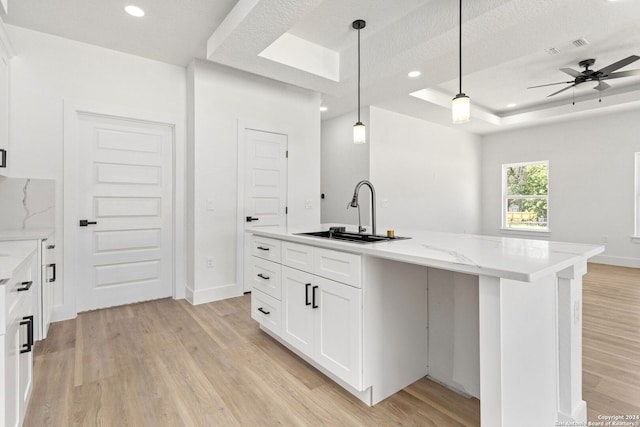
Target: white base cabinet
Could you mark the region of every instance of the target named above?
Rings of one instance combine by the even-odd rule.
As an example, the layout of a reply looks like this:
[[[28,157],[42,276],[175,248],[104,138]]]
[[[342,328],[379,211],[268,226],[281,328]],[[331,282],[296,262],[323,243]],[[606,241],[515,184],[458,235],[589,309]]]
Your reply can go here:
[[[33,355],[32,350],[34,342],[33,288],[36,271],[37,260],[35,256],[31,256],[30,261],[0,287],[2,294],[0,312],[3,318],[0,324],[0,369],[2,373],[0,380],[0,427],[21,427],[26,412],[32,388],[33,366]]]
[[[361,269],[361,259],[359,255],[254,236],[252,264],[249,270],[249,279],[252,284],[252,317],[278,338],[355,390],[363,391],[363,349]]]

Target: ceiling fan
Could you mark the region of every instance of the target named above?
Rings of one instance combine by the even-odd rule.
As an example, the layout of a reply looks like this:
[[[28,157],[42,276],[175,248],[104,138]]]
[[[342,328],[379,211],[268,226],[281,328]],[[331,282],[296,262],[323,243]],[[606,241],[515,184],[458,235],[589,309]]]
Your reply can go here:
[[[570,68],[562,68],[559,70],[575,78],[573,81],[560,82],[529,87],[528,89],[561,84],[572,84],[547,96],[551,97],[571,88],[586,82],[595,81],[599,83],[593,89],[601,91],[612,87],[603,80],[632,76],[640,76],[640,70],[634,70],[615,72],[615,71],[640,59],[640,56],[632,55],[598,70],[592,70],[588,67],[595,65],[595,59],[587,59],[579,62],[579,66],[585,68],[582,72],[574,70]]]

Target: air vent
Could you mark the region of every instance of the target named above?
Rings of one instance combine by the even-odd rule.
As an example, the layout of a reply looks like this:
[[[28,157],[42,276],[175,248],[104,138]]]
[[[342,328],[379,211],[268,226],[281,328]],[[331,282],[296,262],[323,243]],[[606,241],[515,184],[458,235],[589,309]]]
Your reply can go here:
[[[589,43],[586,39],[582,38],[580,38],[578,39],[573,41],[572,44],[577,47],[580,47],[588,45]]]
[[[560,53],[560,52],[557,48],[553,47],[545,50],[549,55],[555,55]]]

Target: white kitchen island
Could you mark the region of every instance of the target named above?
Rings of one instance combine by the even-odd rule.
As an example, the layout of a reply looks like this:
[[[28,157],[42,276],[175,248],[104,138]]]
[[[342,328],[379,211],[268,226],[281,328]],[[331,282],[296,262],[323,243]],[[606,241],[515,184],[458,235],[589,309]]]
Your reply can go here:
[[[245,280],[253,281],[252,316],[261,323],[261,327],[368,404],[373,405],[424,376],[430,376],[451,387],[480,398],[482,426],[499,427],[524,426],[551,427],[567,421],[586,422],[586,405],[582,398],[582,277],[586,272],[588,259],[604,251],[603,246],[511,238],[418,231],[397,232],[412,239],[369,244],[352,243],[277,231],[253,229],[253,262],[246,263]],[[315,351],[307,348],[306,329],[298,329],[316,308],[315,333],[310,328],[307,335],[316,337]],[[447,287],[456,287],[454,302],[448,305],[438,298]],[[462,313],[446,319],[447,307]],[[300,306],[291,304],[291,298],[302,299]],[[479,384],[474,392],[474,376]]]

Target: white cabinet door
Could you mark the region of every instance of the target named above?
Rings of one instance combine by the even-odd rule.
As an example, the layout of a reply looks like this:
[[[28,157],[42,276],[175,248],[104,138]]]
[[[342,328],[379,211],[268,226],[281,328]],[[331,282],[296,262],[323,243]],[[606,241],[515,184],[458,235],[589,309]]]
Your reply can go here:
[[[314,327],[312,303],[313,282],[315,278],[310,274],[284,266],[282,266],[282,305],[283,309],[282,326],[282,338],[291,345],[305,354],[312,357],[314,352],[314,336],[313,329]]]
[[[4,176],[8,175],[7,154],[9,142],[9,61],[8,57],[3,51],[3,46],[0,40],[0,176]]]
[[[19,381],[20,343],[20,331],[21,327],[17,318],[13,317],[7,322],[7,329],[5,338],[4,365],[5,398],[4,407],[5,411],[4,418],[5,426],[10,427],[14,427],[19,425],[20,417],[20,385]]]
[[[358,390],[362,390],[362,293],[360,289],[322,278],[315,278],[318,287],[316,291],[315,326],[315,352],[314,359],[323,366],[343,380]]]

